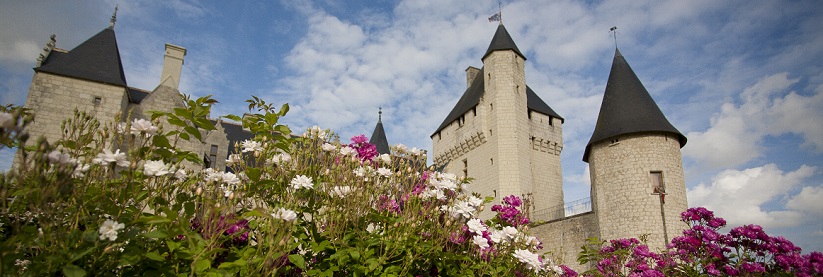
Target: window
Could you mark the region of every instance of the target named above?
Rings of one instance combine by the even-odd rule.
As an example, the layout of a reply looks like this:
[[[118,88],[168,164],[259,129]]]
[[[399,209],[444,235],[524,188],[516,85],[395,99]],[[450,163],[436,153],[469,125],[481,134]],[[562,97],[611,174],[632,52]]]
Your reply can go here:
[[[463,176],[466,178],[468,178],[468,166],[467,159],[464,159],[462,160],[463,164]]]
[[[490,110],[494,111],[493,110],[494,106],[493,108],[493,103],[490,103]]]
[[[219,145],[211,145],[210,153],[211,155],[215,155],[217,154],[218,146]]]
[[[211,161],[210,167],[216,169],[217,165],[217,160],[216,155],[210,155],[209,157]]]
[[[102,102],[102,98],[98,96],[95,96],[93,100],[93,104],[96,106],[101,104]]]
[[[654,194],[658,194],[665,193],[665,187],[663,181],[662,172],[660,171],[651,171],[650,174],[650,183]]]
[[[494,161],[493,158],[490,158],[490,161],[491,165],[494,165]]]

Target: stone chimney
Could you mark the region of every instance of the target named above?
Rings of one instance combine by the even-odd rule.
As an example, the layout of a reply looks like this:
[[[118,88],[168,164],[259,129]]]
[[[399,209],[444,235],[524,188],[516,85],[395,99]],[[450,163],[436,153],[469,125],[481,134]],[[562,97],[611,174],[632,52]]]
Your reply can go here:
[[[179,85],[181,72],[184,61],[184,57],[186,54],[186,48],[166,43],[165,46],[165,51],[164,62],[160,81],[161,85],[169,86],[177,89]]]
[[[470,87],[475,78],[478,74],[480,70],[480,69],[477,68],[472,66],[470,66],[465,70],[466,72],[467,88]]]

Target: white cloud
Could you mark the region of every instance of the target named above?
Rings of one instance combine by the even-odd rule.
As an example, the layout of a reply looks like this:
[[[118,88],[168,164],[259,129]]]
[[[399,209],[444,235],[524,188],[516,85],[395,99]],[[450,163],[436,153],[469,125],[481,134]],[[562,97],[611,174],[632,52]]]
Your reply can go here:
[[[6,42],[0,42],[0,62],[28,63],[32,63],[38,56],[41,50],[36,42],[29,40],[16,40],[10,43]]]
[[[804,165],[792,172],[783,172],[774,164],[768,164],[763,166],[741,170],[726,170],[713,177],[711,185],[702,183],[687,191],[690,206],[702,206],[714,211],[728,221],[728,226],[738,226],[746,224],[759,224],[765,227],[788,227],[798,225],[803,219],[803,213],[809,204],[805,197],[796,196],[786,205],[787,209],[781,207],[777,210],[768,210],[763,207],[771,201],[786,202],[782,201],[790,193],[803,184],[805,180],[814,174],[816,167]],[[809,194],[819,193],[818,189]]]
[[[823,127],[818,123],[823,122],[823,85],[812,95],[801,95],[794,92],[785,92],[800,79],[789,79],[787,71],[765,77],[752,86],[747,88],[740,94],[741,104],[725,103],[721,106],[721,110],[712,117],[710,129],[688,133],[689,143],[683,150],[684,155],[696,159],[697,164],[708,168],[717,167],[731,167],[743,164],[761,156],[763,149],[761,145],[764,138],[769,135],[775,136],[790,133],[803,137],[804,145],[818,151],[823,150]]]
[[[787,202],[786,207],[795,210],[823,215],[823,187],[819,186],[815,187],[809,186],[803,188],[799,193],[794,196]]]

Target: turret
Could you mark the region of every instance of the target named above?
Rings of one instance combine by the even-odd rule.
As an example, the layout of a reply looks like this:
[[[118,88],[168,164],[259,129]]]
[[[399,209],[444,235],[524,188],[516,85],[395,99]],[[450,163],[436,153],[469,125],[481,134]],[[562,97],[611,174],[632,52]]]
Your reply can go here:
[[[679,214],[687,208],[685,183],[680,149],[685,145],[686,139],[666,118],[619,51],[616,51],[595,129],[584,153],[583,160],[589,163],[593,205],[600,231],[600,238],[606,240],[629,237],[638,237],[647,233],[650,247],[663,248],[672,237],[679,235],[686,226],[679,219]]]

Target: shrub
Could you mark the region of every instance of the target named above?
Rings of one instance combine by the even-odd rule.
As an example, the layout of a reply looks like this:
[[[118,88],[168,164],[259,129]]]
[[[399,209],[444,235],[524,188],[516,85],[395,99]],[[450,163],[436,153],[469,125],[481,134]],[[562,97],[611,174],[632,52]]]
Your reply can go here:
[[[277,108],[256,97],[248,101],[251,114],[242,117],[227,115],[253,132],[255,138],[234,146],[241,152],[227,158],[231,172],[203,169],[197,154],[183,150],[182,144],[198,144],[206,132],[215,128],[206,118],[214,101],[208,97],[192,100],[185,98],[186,108],[154,113],[151,118],[102,125],[87,113],[77,112],[63,123],[63,138],[51,144],[41,139],[31,147],[19,150],[23,163],[0,179],[0,275],[114,275],[137,276],[147,275],[336,276],[361,275],[413,276],[466,275],[524,276],[560,273],[565,268],[551,264],[535,253],[542,244],[526,232],[528,219],[519,212],[520,198],[508,196],[492,220],[480,221],[478,216],[490,199],[468,194],[468,181],[427,168],[424,151],[399,145],[394,146],[392,155],[379,155],[363,135],[344,145],[331,131],[314,127],[295,137],[287,126],[277,123],[288,111],[288,104]],[[28,139],[24,128],[31,119],[21,108],[5,107],[0,114],[0,140],[4,147],[18,147]]]

